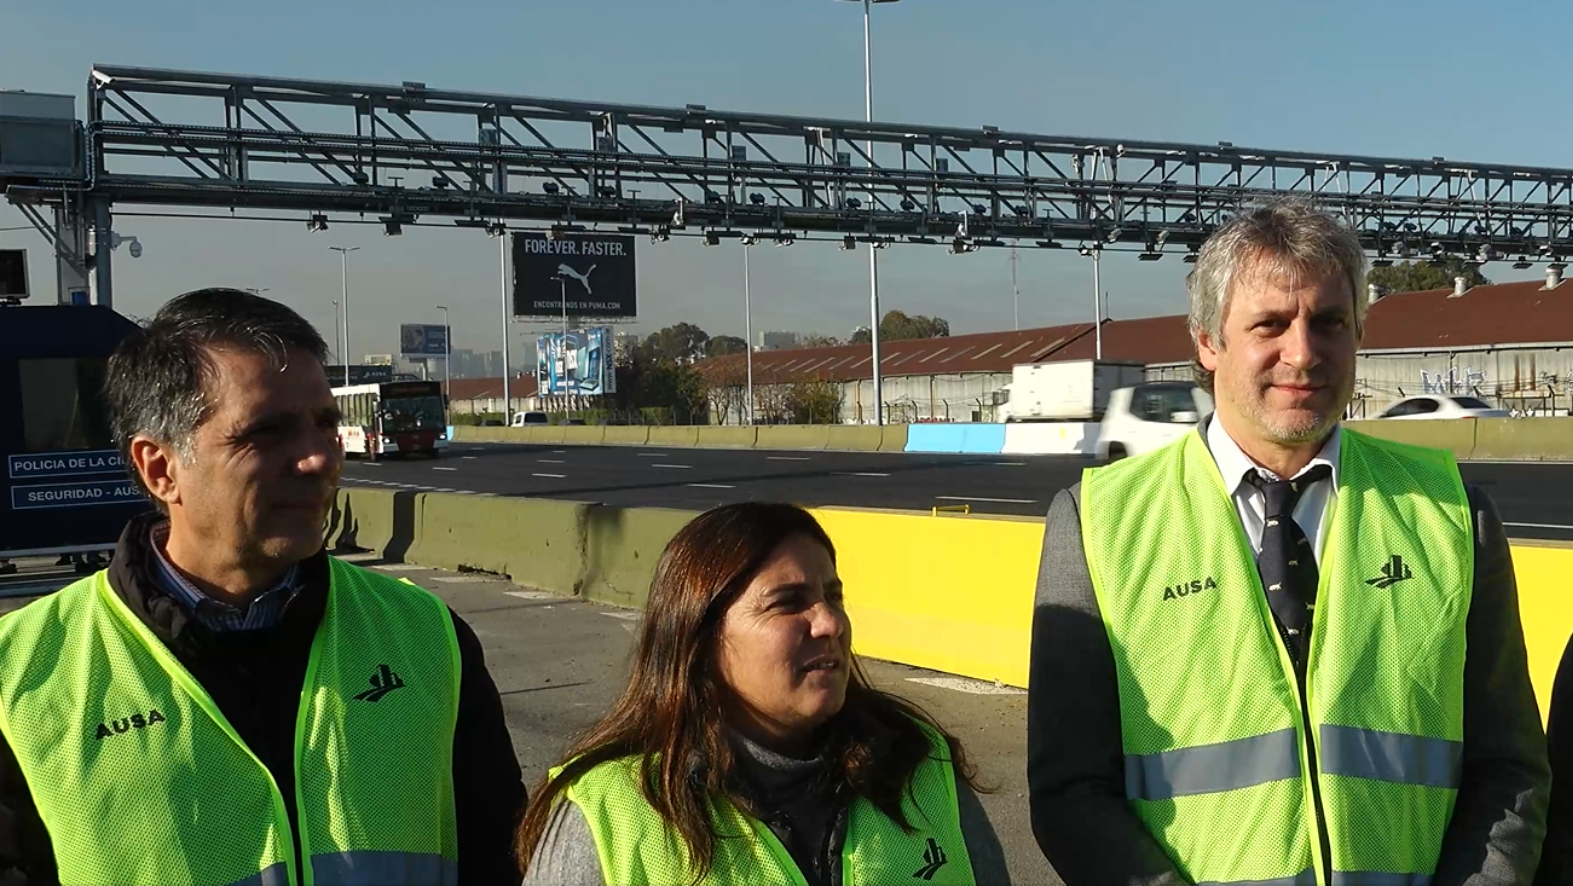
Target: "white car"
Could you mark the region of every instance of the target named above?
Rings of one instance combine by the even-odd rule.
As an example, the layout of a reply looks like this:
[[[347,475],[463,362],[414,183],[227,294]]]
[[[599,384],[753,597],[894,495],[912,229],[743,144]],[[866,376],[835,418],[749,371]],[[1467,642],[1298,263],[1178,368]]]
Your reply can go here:
[[[1424,395],[1409,397],[1401,400],[1379,415],[1377,419],[1402,419],[1503,418],[1510,414],[1505,410],[1491,407],[1486,403],[1475,397],[1455,395]]]
[[[520,411],[515,414],[512,421],[512,427],[519,428],[540,425],[548,425],[550,421],[547,413],[540,411]]]
[[[1199,387],[1185,382],[1149,382],[1113,391],[1100,427],[1096,450],[1097,457],[1110,460],[1144,454],[1161,448],[1196,427],[1199,421],[1214,410],[1213,397]]]

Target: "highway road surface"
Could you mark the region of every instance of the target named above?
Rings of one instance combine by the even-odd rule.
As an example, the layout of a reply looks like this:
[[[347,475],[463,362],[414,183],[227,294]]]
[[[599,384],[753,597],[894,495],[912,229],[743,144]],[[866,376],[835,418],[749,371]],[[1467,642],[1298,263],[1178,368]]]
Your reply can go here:
[[[351,460],[344,471],[344,485],[587,501],[619,506],[663,507],[700,510],[730,501],[779,499],[807,505],[923,510],[937,506],[969,504],[974,512],[1041,517],[1057,492],[1079,481],[1081,469],[1099,462],[1078,456],[965,456],[876,453],[457,444],[437,459]],[[1573,463],[1468,463],[1461,467],[1466,482],[1479,484],[1491,495],[1513,538],[1573,540]]]

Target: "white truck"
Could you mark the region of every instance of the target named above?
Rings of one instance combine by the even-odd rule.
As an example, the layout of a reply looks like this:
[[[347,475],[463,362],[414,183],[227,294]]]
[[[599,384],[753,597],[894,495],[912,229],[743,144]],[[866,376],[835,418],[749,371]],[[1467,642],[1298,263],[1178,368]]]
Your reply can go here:
[[[997,410],[1001,422],[1099,422],[1107,409],[1111,394],[1119,389],[1139,384],[1144,380],[1144,366],[1141,362],[1083,359],[1013,366],[1012,381],[1006,385],[1007,399]]]

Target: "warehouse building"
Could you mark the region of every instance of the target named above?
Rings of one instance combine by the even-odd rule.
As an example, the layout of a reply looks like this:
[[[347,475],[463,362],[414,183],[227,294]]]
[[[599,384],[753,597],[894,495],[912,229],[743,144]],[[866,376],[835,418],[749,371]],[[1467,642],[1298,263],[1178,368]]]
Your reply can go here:
[[[1350,417],[1375,417],[1403,397],[1421,394],[1468,394],[1523,415],[1567,415],[1573,408],[1573,289],[1554,267],[1544,280],[1377,296],[1373,302],[1357,367],[1357,385]],[[1014,365],[1094,358],[1100,337],[1091,322],[1038,329],[882,343],[883,395],[888,422],[994,422]],[[872,356],[867,345],[762,352],[754,354],[756,417],[761,423],[801,419],[805,402],[822,414],[828,405],[840,423],[856,424],[873,421]],[[1111,360],[1134,360],[1146,364],[1148,379],[1190,379],[1192,350],[1184,314],[1128,320],[1105,320],[1101,332],[1102,357]],[[746,365],[741,353],[699,363],[710,384],[712,422],[728,424],[745,422]]]

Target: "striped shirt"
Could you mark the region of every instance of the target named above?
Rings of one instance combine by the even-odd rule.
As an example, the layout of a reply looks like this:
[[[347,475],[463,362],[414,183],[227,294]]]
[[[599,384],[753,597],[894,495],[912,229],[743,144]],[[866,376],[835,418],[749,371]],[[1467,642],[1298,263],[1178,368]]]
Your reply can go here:
[[[156,524],[150,532],[150,545],[154,553],[158,585],[173,597],[182,608],[209,629],[218,632],[249,631],[272,627],[281,621],[289,604],[299,591],[297,581],[299,570],[298,564],[292,565],[274,587],[258,596],[244,609],[206,595],[173,567],[164,551],[169,532],[169,523],[165,521]]]

